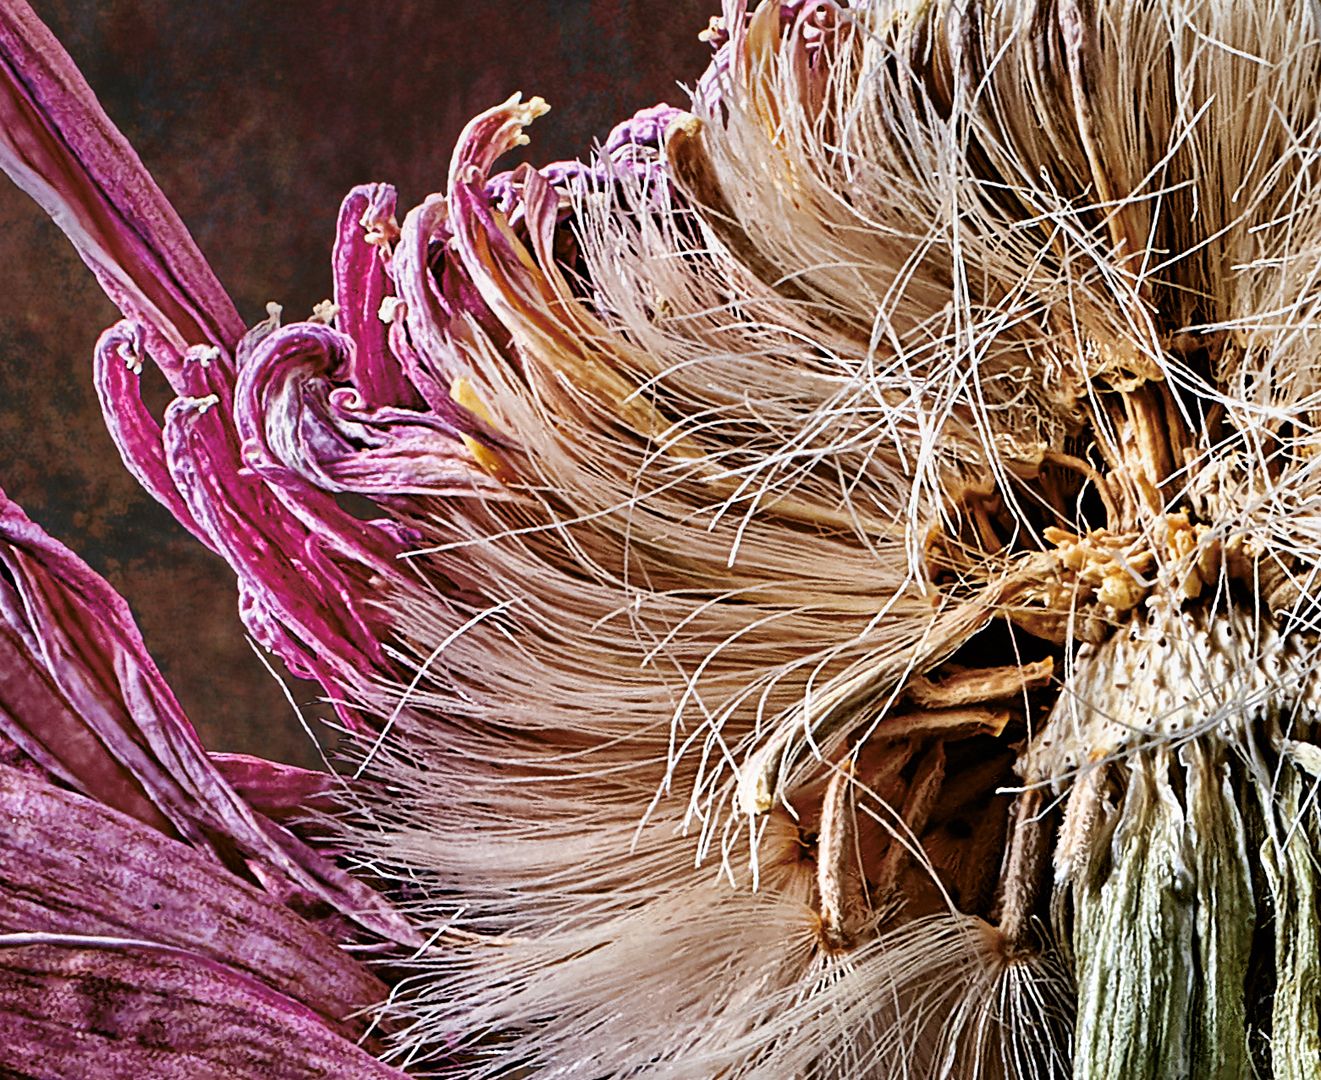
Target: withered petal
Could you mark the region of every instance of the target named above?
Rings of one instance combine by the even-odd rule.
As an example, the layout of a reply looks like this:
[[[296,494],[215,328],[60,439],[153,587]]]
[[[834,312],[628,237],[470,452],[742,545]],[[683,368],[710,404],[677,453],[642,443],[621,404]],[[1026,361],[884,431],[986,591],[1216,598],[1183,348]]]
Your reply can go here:
[[[381,1063],[360,1047],[327,1028],[315,1012],[242,973],[191,952],[132,939],[58,934],[0,935],[0,1072],[53,1077],[97,1076],[103,1080],[301,1080],[323,1077],[362,1080],[400,1080],[404,1074]]]
[[[92,569],[38,527],[0,491],[0,620],[9,629],[0,639],[9,646],[9,678],[0,681],[0,730],[52,774],[86,794],[158,828],[171,830],[222,863],[236,860],[277,893],[285,889],[310,893],[365,928],[390,939],[413,943],[416,936],[380,897],[284,829],[255,812],[225,780],[200,743],[195,732],[147,652],[127,604]]]
[[[172,382],[176,382],[187,346],[208,343],[227,350],[244,331],[233,304],[179,218],[126,140],[106,115],[72,60],[25,2],[8,0],[0,6],[0,165],[61,227],[119,309],[146,329],[150,351]]]
[[[333,1026],[340,1027],[350,1014],[385,997],[385,986],[315,926],[199,852],[120,813],[17,770],[0,766],[0,814],[8,824],[0,836],[0,930],[131,937],[186,949],[243,972],[313,1009]]]

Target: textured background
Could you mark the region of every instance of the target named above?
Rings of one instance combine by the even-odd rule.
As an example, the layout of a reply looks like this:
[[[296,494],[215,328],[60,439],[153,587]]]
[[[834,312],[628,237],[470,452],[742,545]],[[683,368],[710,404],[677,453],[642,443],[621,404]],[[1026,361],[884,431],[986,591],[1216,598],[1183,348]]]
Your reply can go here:
[[[262,317],[268,299],[284,304],[286,320],[301,317],[329,293],[328,259],[339,198],[355,183],[384,179],[399,187],[401,210],[442,185],[452,144],[466,119],[517,90],[546,97],[553,111],[534,126],[527,158],[538,163],[577,155],[619,119],[659,100],[685,103],[677,82],[693,83],[709,55],[696,37],[718,0],[226,0],[33,0],[183,217],[249,323]],[[17,190],[0,183],[0,483],[37,521],[84,556],[129,599],[155,657],[209,746],[307,763],[317,760],[282,693],[250,652],[237,619],[231,574],[136,487],[105,433],[90,381],[90,358],[97,335],[117,317],[62,237]],[[315,697],[311,687],[292,687],[300,703]]]

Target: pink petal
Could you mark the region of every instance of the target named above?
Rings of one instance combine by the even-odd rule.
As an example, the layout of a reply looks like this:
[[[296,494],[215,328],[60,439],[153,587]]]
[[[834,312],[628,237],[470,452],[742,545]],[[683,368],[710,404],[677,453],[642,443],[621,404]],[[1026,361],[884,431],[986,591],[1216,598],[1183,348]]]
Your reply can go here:
[[[209,757],[227,783],[257,812],[275,819],[321,807],[328,792],[334,789],[336,782],[334,775],[242,754],[211,752]]]
[[[235,391],[235,421],[246,465],[265,478],[282,502],[314,533],[329,537],[359,537],[343,554],[389,576],[396,576],[393,544],[369,544],[373,529],[344,514],[326,492],[354,492],[368,495],[387,505],[406,495],[495,494],[501,489],[475,461],[461,439],[466,412],[450,401],[446,415],[388,406],[370,407],[354,380],[355,358],[361,355],[347,336],[318,323],[298,323],[269,335],[242,365]],[[500,445],[504,440],[483,428],[484,440]],[[474,432],[479,427],[469,421],[465,431]]]
[[[434,410],[444,409],[450,401],[450,386],[460,373],[453,341],[454,322],[465,310],[480,323],[491,315],[462,270],[457,275],[447,247],[452,236],[445,197],[433,194],[407,214],[390,264],[399,298],[404,301],[402,327],[397,319],[391,330],[392,344],[410,378]],[[433,253],[440,264],[433,275]]]
[[[214,550],[209,537],[193,518],[170,478],[165,459],[161,427],[150,414],[140,395],[139,376],[144,357],[138,327],[127,319],[104,331],[97,343],[94,356],[94,381],[107,428],[128,470],[148,493],[168,509],[183,526],[203,543]]]
[[[171,477],[191,513],[239,577],[243,619],[260,642],[278,654],[296,675],[319,679],[329,687],[348,685],[384,665],[378,639],[364,609],[374,593],[369,567],[338,564],[321,556],[318,545],[342,540],[348,545],[363,528],[354,518],[346,537],[318,538],[281,503],[275,492],[251,472],[243,473],[235,436],[224,417],[228,389],[216,382],[210,396],[177,400],[167,411],[164,432],[166,457]],[[373,552],[371,560],[376,572],[386,568],[385,552]]]
[[[6,0],[0,6],[0,168],[41,205],[67,235],[123,314],[145,327],[148,349],[174,383],[188,345],[211,344],[228,350],[244,329],[230,300],[180,220],[130,146],[107,117],[66,52],[23,0]]]
[[[303,1003],[338,1028],[348,1015],[385,997],[386,987],[314,926],[198,852],[119,813],[18,771],[0,767],[0,813],[8,824],[0,836],[0,930],[132,937],[184,948],[242,972]]]
[[[327,1028],[316,1013],[248,976],[192,952],[126,939],[44,934],[0,936],[0,1072],[51,1077],[97,1076],[98,1080],[304,1080],[316,1077],[362,1080],[402,1080],[404,1074],[381,1063],[364,1050]]]
[[[337,227],[337,237],[332,257],[337,328],[355,343],[356,351],[349,379],[366,403],[374,407],[393,405],[414,408],[422,404],[416,388],[410,383],[389,350],[387,326],[380,316],[382,304],[390,294],[391,285],[385,266],[384,245],[397,237],[398,228],[394,221],[396,193],[390,185],[374,184],[355,187],[342,202]]]
[[[376,934],[413,944],[417,936],[377,895],[278,826],[255,813],[225,781],[197,740],[196,735],[150,658],[125,603],[98,575],[34,524],[0,492],[0,630],[0,643],[7,643],[6,679],[0,681],[0,731],[55,775],[90,796],[159,828],[168,828],[221,863],[235,861],[278,894],[306,892]]]
[[[70,705],[39,656],[11,624],[0,629],[0,734],[47,774],[83,791],[88,791],[134,817],[170,835],[177,835],[169,820],[145,794],[131,767],[117,759]]]

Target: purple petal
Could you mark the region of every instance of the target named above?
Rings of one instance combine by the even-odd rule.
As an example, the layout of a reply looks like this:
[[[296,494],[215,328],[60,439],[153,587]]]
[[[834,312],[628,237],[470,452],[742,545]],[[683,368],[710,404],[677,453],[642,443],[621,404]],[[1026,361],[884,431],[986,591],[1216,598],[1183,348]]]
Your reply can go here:
[[[145,794],[130,768],[117,760],[70,706],[39,657],[11,624],[0,629],[0,733],[45,773],[84,791],[90,791],[132,816],[173,836],[175,832],[169,821]],[[12,591],[5,587],[7,601],[12,599]]]
[[[309,893],[376,934],[410,943],[416,936],[378,896],[279,827],[254,813],[222,778],[150,658],[125,603],[97,574],[46,534],[0,492],[0,566],[4,570],[0,604],[0,645],[7,647],[0,686],[0,731],[51,773],[90,796],[159,828],[168,828],[223,864],[241,854],[240,864],[274,890]]]
[[[96,1076],[102,1080],[300,1080],[317,1077],[363,1080],[402,1080],[403,1075],[327,1028],[314,1012],[248,976],[191,952],[130,940],[67,935],[35,934],[0,936],[0,1071],[26,1076],[36,1064],[44,1077]]]
[[[345,515],[323,492],[355,492],[372,496],[389,505],[405,495],[495,494],[499,489],[460,439],[465,432],[453,422],[464,411],[451,402],[446,415],[392,407],[369,408],[354,381],[355,349],[348,337],[318,323],[297,323],[268,336],[243,365],[235,392],[235,421],[246,465],[264,478],[287,506],[312,532],[326,536],[371,534],[371,527]],[[395,576],[393,546],[377,544],[374,552],[357,543],[346,554],[386,575]],[[484,441],[500,443],[498,435],[486,429]]]
[[[123,320],[106,330],[97,342],[94,357],[94,380],[107,428],[127,468],[147,492],[168,509],[183,526],[206,545],[214,549],[209,537],[193,518],[170,478],[165,460],[161,428],[142,401],[139,380],[143,356],[139,330],[133,323]]]
[[[516,95],[470,121],[456,146],[451,163],[448,202],[454,245],[463,269],[486,305],[505,327],[502,336],[521,346],[529,343],[539,352],[566,357],[585,356],[598,329],[591,314],[577,301],[555,262],[552,251],[560,198],[544,176],[526,166],[514,171],[515,186],[520,190],[527,235],[541,258],[537,264],[522,239],[508,227],[508,219],[492,202],[486,186],[491,165],[505,152],[522,143],[522,128],[545,111],[538,98],[523,104]],[[628,392],[602,364],[587,364],[580,373],[583,389],[598,388],[626,397]]]
[[[605,152],[610,155],[633,148],[642,147],[658,150],[663,148],[665,134],[674,120],[683,114],[681,110],[664,103],[638,111],[633,117],[615,126],[608,135],[604,145]]]
[[[530,169],[523,185],[523,203],[527,234],[530,245],[538,260],[542,271],[562,294],[568,294],[569,286],[564,280],[554,255],[555,232],[560,221],[560,203],[559,196],[547,179],[539,172]]]
[[[217,383],[215,393],[199,398],[176,400],[167,411],[164,432],[167,463],[176,486],[192,514],[239,576],[243,620],[264,645],[274,650],[296,675],[320,679],[326,686],[351,685],[384,664],[378,640],[365,609],[372,594],[372,571],[363,566],[339,565],[322,557],[319,548],[326,540],[311,536],[305,524],[294,517],[262,479],[242,469],[234,434],[225,419],[226,389]],[[374,551],[370,560],[380,570],[390,563],[385,551]],[[351,542],[352,533],[330,540]],[[353,519],[353,532],[362,532],[361,523]]]
[[[127,316],[145,328],[148,350],[174,384],[186,348],[196,343],[229,348],[244,331],[232,303],[171,206],[158,189],[134,151],[105,114],[69,56],[22,0],[8,0],[0,6],[0,167],[39,204],[65,232],[110,297]]]
[[[394,220],[396,191],[388,185],[376,184],[355,187],[341,204],[332,263],[335,287],[336,327],[356,345],[347,381],[356,387],[364,402],[374,406],[399,406],[414,409],[422,404],[417,390],[410,382],[389,349],[387,326],[380,317],[381,306],[390,294],[391,284],[385,267],[384,246],[398,237],[398,227]]]
[[[453,340],[454,322],[467,314],[480,324],[491,315],[464,274],[457,276],[447,250],[451,235],[448,204],[442,195],[433,195],[407,214],[390,264],[399,298],[403,301],[403,322],[407,335],[407,349],[397,351],[410,377],[433,410],[444,410],[450,401],[450,386],[462,372]],[[433,274],[433,251],[440,264]]]
[[[251,976],[310,1007],[337,1028],[348,1015],[385,997],[386,987],[314,926],[194,850],[112,810],[14,770],[0,767],[0,813],[8,824],[0,836],[0,930],[132,937],[187,949]]]
[[[227,784],[257,812],[269,818],[278,819],[321,807],[327,794],[335,787],[335,777],[330,774],[242,754],[212,752],[208,756]]]

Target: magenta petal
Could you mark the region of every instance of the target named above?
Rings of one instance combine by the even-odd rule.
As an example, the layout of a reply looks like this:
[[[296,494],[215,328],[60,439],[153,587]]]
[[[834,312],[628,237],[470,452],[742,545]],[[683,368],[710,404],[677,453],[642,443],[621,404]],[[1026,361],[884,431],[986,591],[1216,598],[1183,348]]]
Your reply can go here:
[[[326,795],[335,787],[336,779],[333,775],[242,754],[212,752],[209,757],[229,786],[255,810],[269,818],[276,819],[318,808]]]
[[[170,743],[196,742],[194,732],[163,683],[159,684],[157,710],[144,731],[145,716],[134,716],[126,706],[124,681],[145,665],[149,680],[160,680],[123,601],[73,554],[51,539],[0,493],[0,564],[6,572],[3,612],[7,626],[5,710],[17,728],[10,736],[40,764],[86,793],[159,827],[162,817],[192,842],[207,845],[195,803],[152,747],[152,734],[177,728],[174,739],[157,740],[169,759],[177,752]],[[140,801],[144,791],[150,803]]]
[[[0,930],[126,936],[187,949],[252,976],[314,1010],[335,1027],[357,1010],[381,1000],[387,989],[316,927],[194,850],[110,809],[17,771],[0,767],[0,813],[8,824],[0,834]]]
[[[390,294],[391,286],[384,262],[384,245],[397,237],[398,228],[394,220],[396,193],[390,185],[376,184],[354,187],[341,205],[332,260],[337,328],[352,340],[356,346],[350,381],[366,403],[374,407],[392,405],[414,408],[421,404],[421,398],[389,351],[387,326],[380,314],[383,303]]]
[[[0,5],[0,167],[39,204],[66,233],[110,297],[129,318],[145,327],[150,352],[174,383],[187,346],[207,343],[227,349],[242,335],[243,326],[231,302],[172,207],[159,190],[134,151],[105,114],[69,56],[22,0],[8,0]]]
[[[192,845],[226,863],[240,852],[248,870],[276,891],[307,892],[376,934],[410,943],[417,937],[378,896],[285,831],[256,814],[222,778],[152,662],[124,601],[83,562],[47,535],[0,493],[0,563],[7,583],[0,593],[0,619],[9,624],[8,671],[21,677],[21,682],[1,682],[0,719],[14,725],[10,738],[39,762],[42,751],[59,766],[50,770],[89,795],[156,825],[155,812]],[[146,809],[126,797],[140,789],[150,802]]]
[[[322,560],[317,573],[308,565],[308,545],[314,543],[306,525],[295,518],[262,479],[249,472],[243,476],[232,432],[227,428],[222,405],[207,399],[178,399],[167,411],[164,432],[167,462],[174,482],[191,513],[238,575],[244,621],[262,644],[274,650],[296,675],[320,679],[328,686],[352,684],[384,664],[378,640],[363,611],[372,594],[369,571],[360,567],[344,567]],[[392,567],[382,551],[372,559],[380,569]]]
[[[0,1074],[47,1077],[96,1077],[100,1080],[345,1080],[402,1080],[404,1075],[326,1027],[316,1013],[246,975],[191,952],[131,940],[65,935],[0,935]]]
[[[141,398],[139,380],[143,357],[138,327],[124,319],[102,333],[97,343],[94,356],[94,380],[107,428],[126,466],[143,488],[170,511],[180,523],[207,546],[212,547],[209,537],[194,520],[169,476],[160,426],[150,414]]]
[[[443,409],[449,400],[449,388],[459,373],[452,336],[452,320],[464,310],[463,297],[473,301],[466,313],[480,321],[489,315],[480,297],[467,281],[453,282],[451,262],[447,249],[451,234],[445,197],[433,194],[407,214],[390,264],[399,298],[404,301],[402,322],[407,334],[407,349],[395,348],[411,379],[433,409]],[[441,286],[448,281],[459,297],[446,296]],[[433,251],[439,261],[439,285],[432,269]]]
[[[11,624],[0,628],[0,733],[46,774],[89,793],[145,823],[174,836],[174,828],[143,790],[132,768],[114,755],[96,733],[76,714],[43,663],[24,638]],[[134,754],[139,765],[144,757]]]
[[[326,492],[356,492],[390,505],[406,495],[495,494],[501,489],[476,463],[460,436],[464,431],[454,422],[468,415],[451,401],[441,415],[390,406],[372,407],[355,382],[355,345],[347,336],[318,323],[296,323],[269,335],[242,365],[235,391],[235,421],[246,465],[265,478],[281,500],[315,535],[354,538],[343,554],[388,576],[395,576],[395,548],[372,541],[374,530],[342,512]],[[483,430],[484,441],[500,445],[504,442],[492,432]]]

